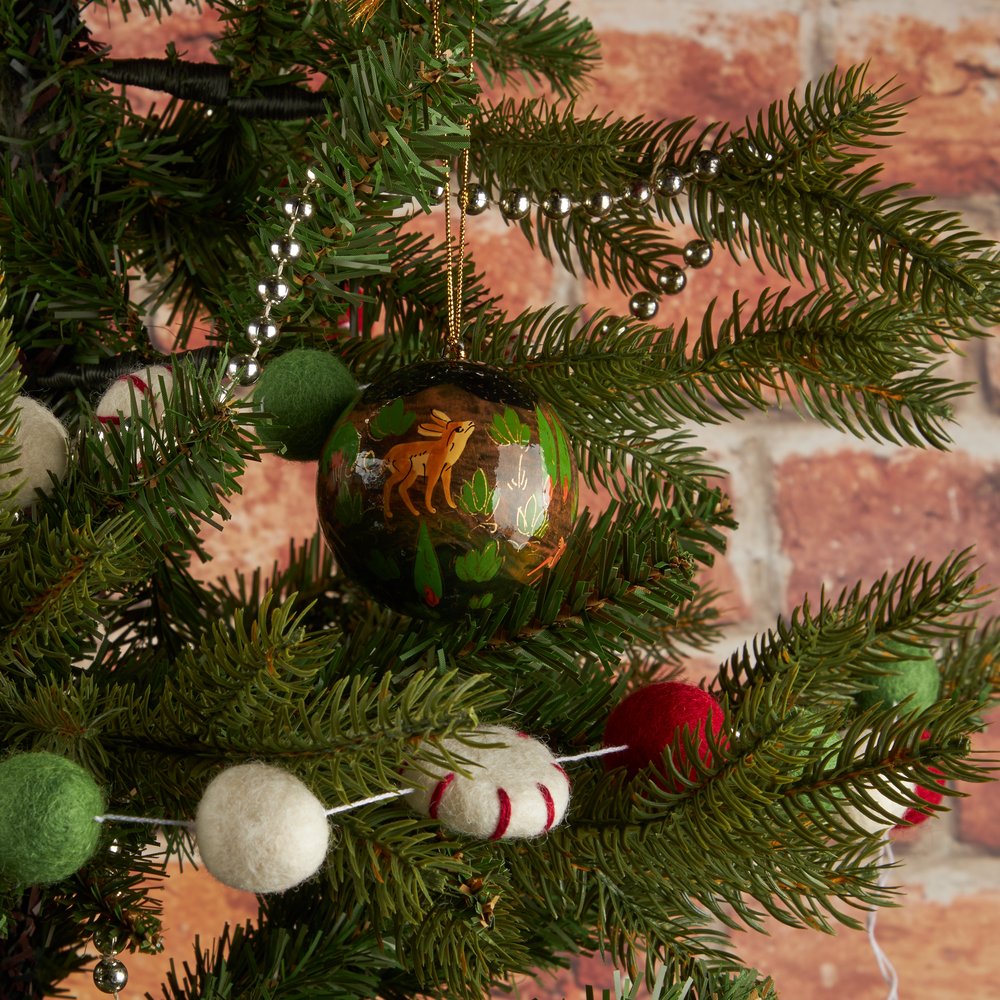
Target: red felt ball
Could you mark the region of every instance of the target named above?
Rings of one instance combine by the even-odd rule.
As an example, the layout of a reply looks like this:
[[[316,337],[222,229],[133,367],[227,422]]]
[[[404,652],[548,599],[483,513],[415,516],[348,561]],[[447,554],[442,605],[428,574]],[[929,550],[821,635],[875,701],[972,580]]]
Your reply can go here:
[[[664,761],[664,751],[672,747],[671,760],[675,768],[695,780],[695,768],[689,765],[682,743],[682,731],[686,729],[697,735],[696,747],[700,761],[709,762],[711,757],[706,730],[707,719],[713,735],[718,734],[724,719],[723,709],[711,694],[695,686],[682,682],[669,681],[652,684],[637,690],[623,700],[610,714],[603,739],[604,747],[627,745],[627,750],[604,757],[606,769],[625,767],[631,777],[650,764],[657,764],[661,777],[658,784],[672,791],[682,791],[683,787],[670,772]]]

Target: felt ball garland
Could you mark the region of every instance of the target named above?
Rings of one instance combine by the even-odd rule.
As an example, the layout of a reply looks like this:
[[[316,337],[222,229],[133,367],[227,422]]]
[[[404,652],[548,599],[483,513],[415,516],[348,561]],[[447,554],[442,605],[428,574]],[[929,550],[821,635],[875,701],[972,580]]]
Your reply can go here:
[[[327,852],[329,829],[324,807],[301,780],[281,769],[261,763],[250,763],[225,769],[208,785],[200,801],[195,822],[195,836],[202,859],[209,872],[222,883],[234,888],[260,893],[284,891],[310,878],[322,866]]]
[[[254,388],[253,398],[257,406],[270,415],[271,421],[258,425],[257,431],[262,441],[281,452],[284,458],[297,461],[317,460],[330,430],[357,395],[358,386],[348,369],[337,357],[325,351],[300,349],[290,351],[272,360],[262,372]]]
[[[21,395],[14,402],[14,413],[18,420],[16,430],[10,427],[0,427],[0,438],[7,438],[13,435],[13,444],[19,448],[20,456],[10,463],[0,463],[0,495],[13,491],[13,495],[5,504],[13,509],[22,509],[38,499],[39,494],[47,495],[52,491],[54,482],[61,481],[66,475],[69,457],[68,434],[62,422],[45,406],[33,398]]]
[[[500,745],[471,746],[457,740],[444,740],[440,747],[471,763],[469,777],[418,756],[404,773],[403,781],[415,787],[407,802],[419,813],[440,820],[443,825],[459,833],[492,840],[541,836],[560,823],[565,815],[570,795],[570,782],[566,772],[543,743],[505,726],[485,726],[475,730],[477,739]]]
[[[693,685],[671,681],[651,684],[630,694],[610,713],[601,750],[557,758],[540,741],[505,725],[485,725],[472,732],[471,741],[454,739],[426,745],[411,758],[401,775],[405,787],[327,809],[299,778],[278,767],[256,761],[221,770],[204,790],[193,821],[103,814],[103,797],[93,778],[77,764],[51,753],[20,753],[0,763],[0,882],[20,886],[57,881],[78,870],[94,854],[102,822],[117,821],[182,826],[192,830],[205,868],[224,885],[259,893],[282,892],[314,876],[324,864],[329,842],[329,816],[404,796],[411,808],[461,835],[492,840],[541,837],[565,820],[572,786],[562,763],[603,755],[608,769],[623,768],[633,777],[652,765],[652,781],[677,793],[697,780],[697,766],[686,755],[692,750],[709,765],[713,748],[727,745],[721,730],[725,712],[711,694]],[[927,803],[938,804],[941,793],[906,783],[895,796],[870,787],[866,809],[844,802],[840,812],[856,827],[871,835],[883,835],[892,825],[914,825],[927,817],[927,811],[896,800],[914,792]],[[463,762],[460,769],[444,765],[435,749]]]
[[[48,752],[17,753],[0,763],[0,882],[17,888],[57,882],[75,873],[91,858],[98,844],[100,827],[94,818],[104,810],[103,794],[94,779],[84,768],[67,758]]]
[[[649,765],[655,766],[657,784],[671,791],[682,792],[686,786],[665,762],[665,754],[669,750],[672,769],[691,782],[697,777],[695,767],[688,759],[682,736],[686,731],[694,736],[694,747],[701,761],[708,764],[711,760],[708,732],[717,738],[724,719],[722,707],[710,693],[686,682],[666,681],[648,685],[627,696],[610,714],[605,730],[603,742],[605,747],[626,745],[628,749],[606,756],[605,765],[608,769],[624,767],[632,778]]]
[[[133,411],[141,410],[144,399],[158,419],[162,415],[173,384],[172,367],[167,365],[151,365],[118,377],[111,384],[102,395],[95,409],[98,422],[103,428],[119,427],[123,420],[127,420]]]
[[[941,679],[936,660],[925,647],[893,640],[884,642],[884,649],[895,658],[879,665],[883,673],[866,679],[866,688],[857,694],[857,703],[861,709],[883,706],[889,708],[901,705],[909,712],[922,711],[936,703],[940,691]]]

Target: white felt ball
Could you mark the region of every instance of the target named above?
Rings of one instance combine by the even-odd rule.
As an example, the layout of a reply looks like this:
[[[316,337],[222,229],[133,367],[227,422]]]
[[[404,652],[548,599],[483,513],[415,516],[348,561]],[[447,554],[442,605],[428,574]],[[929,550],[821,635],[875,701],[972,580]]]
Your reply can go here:
[[[868,789],[868,798],[878,806],[877,816],[874,809],[862,811],[857,806],[847,806],[844,811],[854,825],[871,835],[881,834],[895,826],[899,822],[910,807],[910,803],[900,803],[877,789]],[[909,782],[904,785],[908,792],[913,792],[914,784]],[[887,812],[892,819],[880,815]]]
[[[0,463],[0,492],[16,491],[10,504],[14,508],[24,508],[37,499],[36,491],[46,494],[51,492],[53,484],[52,475],[58,481],[65,476],[68,466],[68,434],[63,424],[48,408],[30,397],[20,396],[14,401],[14,411],[21,418],[15,434],[13,424],[0,428],[0,438],[7,439],[13,433],[15,444],[20,448],[20,456],[12,463]],[[15,474],[8,478],[9,473]]]
[[[102,426],[118,426],[122,419],[127,419],[131,415],[134,398],[136,411],[141,410],[143,398],[149,401],[156,416],[162,416],[173,382],[172,370],[164,365],[153,365],[119,377],[107,389],[96,406],[97,417]]]
[[[279,768],[259,763],[251,763],[228,768],[215,777],[206,788],[198,807],[195,824],[195,835],[201,857],[208,871],[221,882],[233,888],[260,893],[284,891],[308,879],[322,866],[328,849],[329,828],[323,805],[298,778]]]
[[[569,803],[570,783],[567,774],[543,744],[508,727],[488,726],[475,730],[476,742],[500,744],[492,747],[473,747],[456,740],[443,740],[441,746],[452,754],[471,764],[463,767],[470,777],[424,760],[413,761],[404,774],[403,784],[416,790],[405,798],[417,812],[437,819],[451,830],[476,837],[493,839],[540,836],[562,821]]]

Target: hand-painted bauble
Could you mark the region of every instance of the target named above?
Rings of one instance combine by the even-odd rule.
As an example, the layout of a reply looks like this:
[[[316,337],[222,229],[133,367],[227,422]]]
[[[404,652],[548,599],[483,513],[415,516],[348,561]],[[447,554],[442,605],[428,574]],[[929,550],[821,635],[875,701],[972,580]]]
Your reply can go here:
[[[454,618],[468,611],[493,607],[511,597],[519,588],[535,584],[563,554],[575,514],[578,476],[569,442],[553,412],[525,386],[492,367],[458,360],[416,364],[367,387],[355,407],[340,420],[327,441],[320,460],[317,494],[319,518],[339,566],[380,601],[407,614],[433,618]]]
[[[658,772],[656,780],[661,787],[678,792],[685,790],[685,781],[695,781],[697,776],[694,765],[688,759],[685,742],[693,739],[695,752],[702,762],[710,763],[711,759],[708,731],[717,737],[724,718],[723,709],[711,694],[691,684],[674,681],[652,683],[636,690],[611,711],[602,741],[605,747],[624,746],[628,749],[604,757],[606,769],[624,767],[632,777],[649,765],[653,764]],[[668,750],[670,762],[681,778],[672,772],[666,760]],[[717,742],[725,744],[724,737]]]

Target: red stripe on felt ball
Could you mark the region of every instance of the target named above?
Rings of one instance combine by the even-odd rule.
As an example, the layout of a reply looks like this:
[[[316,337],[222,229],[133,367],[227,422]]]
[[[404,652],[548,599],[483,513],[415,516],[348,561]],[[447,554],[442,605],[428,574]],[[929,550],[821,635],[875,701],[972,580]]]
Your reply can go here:
[[[548,788],[542,783],[537,783],[537,787],[544,801],[546,808],[546,822],[542,832],[548,832],[551,828],[555,819],[555,805],[551,794]]]
[[[130,374],[122,377],[123,380],[127,380],[129,382],[142,393],[148,392],[148,385],[137,374]]]
[[[718,734],[724,719],[722,708],[711,694],[697,687],[683,682],[670,681],[651,684],[637,690],[623,700],[610,714],[604,734],[603,745],[607,747],[627,745],[627,749],[604,757],[606,770],[624,766],[631,777],[650,764],[658,765],[661,776],[657,783],[671,791],[681,791],[682,787],[668,772],[663,762],[664,752],[673,745],[672,761],[678,770],[695,778],[694,768],[689,768],[680,740],[685,727],[698,735],[696,746],[700,760],[708,762],[710,757],[705,724],[708,719],[713,735]]]
[[[896,827],[897,829],[922,823],[935,814],[931,811],[918,807],[910,807],[905,812],[900,823]],[[939,805],[943,799],[943,794],[935,789],[917,785],[915,789],[917,795],[930,805]],[[937,785],[942,786],[946,783],[943,776],[935,780]],[[932,766],[928,769],[937,774],[943,773],[937,768]]]
[[[566,780],[568,784],[571,784],[571,780],[567,772],[564,767],[559,764],[554,762],[552,766],[558,770]]]
[[[502,788],[498,788],[497,793],[499,804],[499,814],[496,828],[489,839],[494,840],[500,839],[504,834],[509,826],[512,812],[510,799],[508,793]]]
[[[117,427],[120,423],[120,418],[116,415],[111,415],[107,416],[98,416],[98,422],[102,424],[111,424]]]
[[[430,798],[428,809],[428,815],[432,818],[437,819],[443,796],[446,790],[455,779],[455,773],[449,773],[437,783]]]

